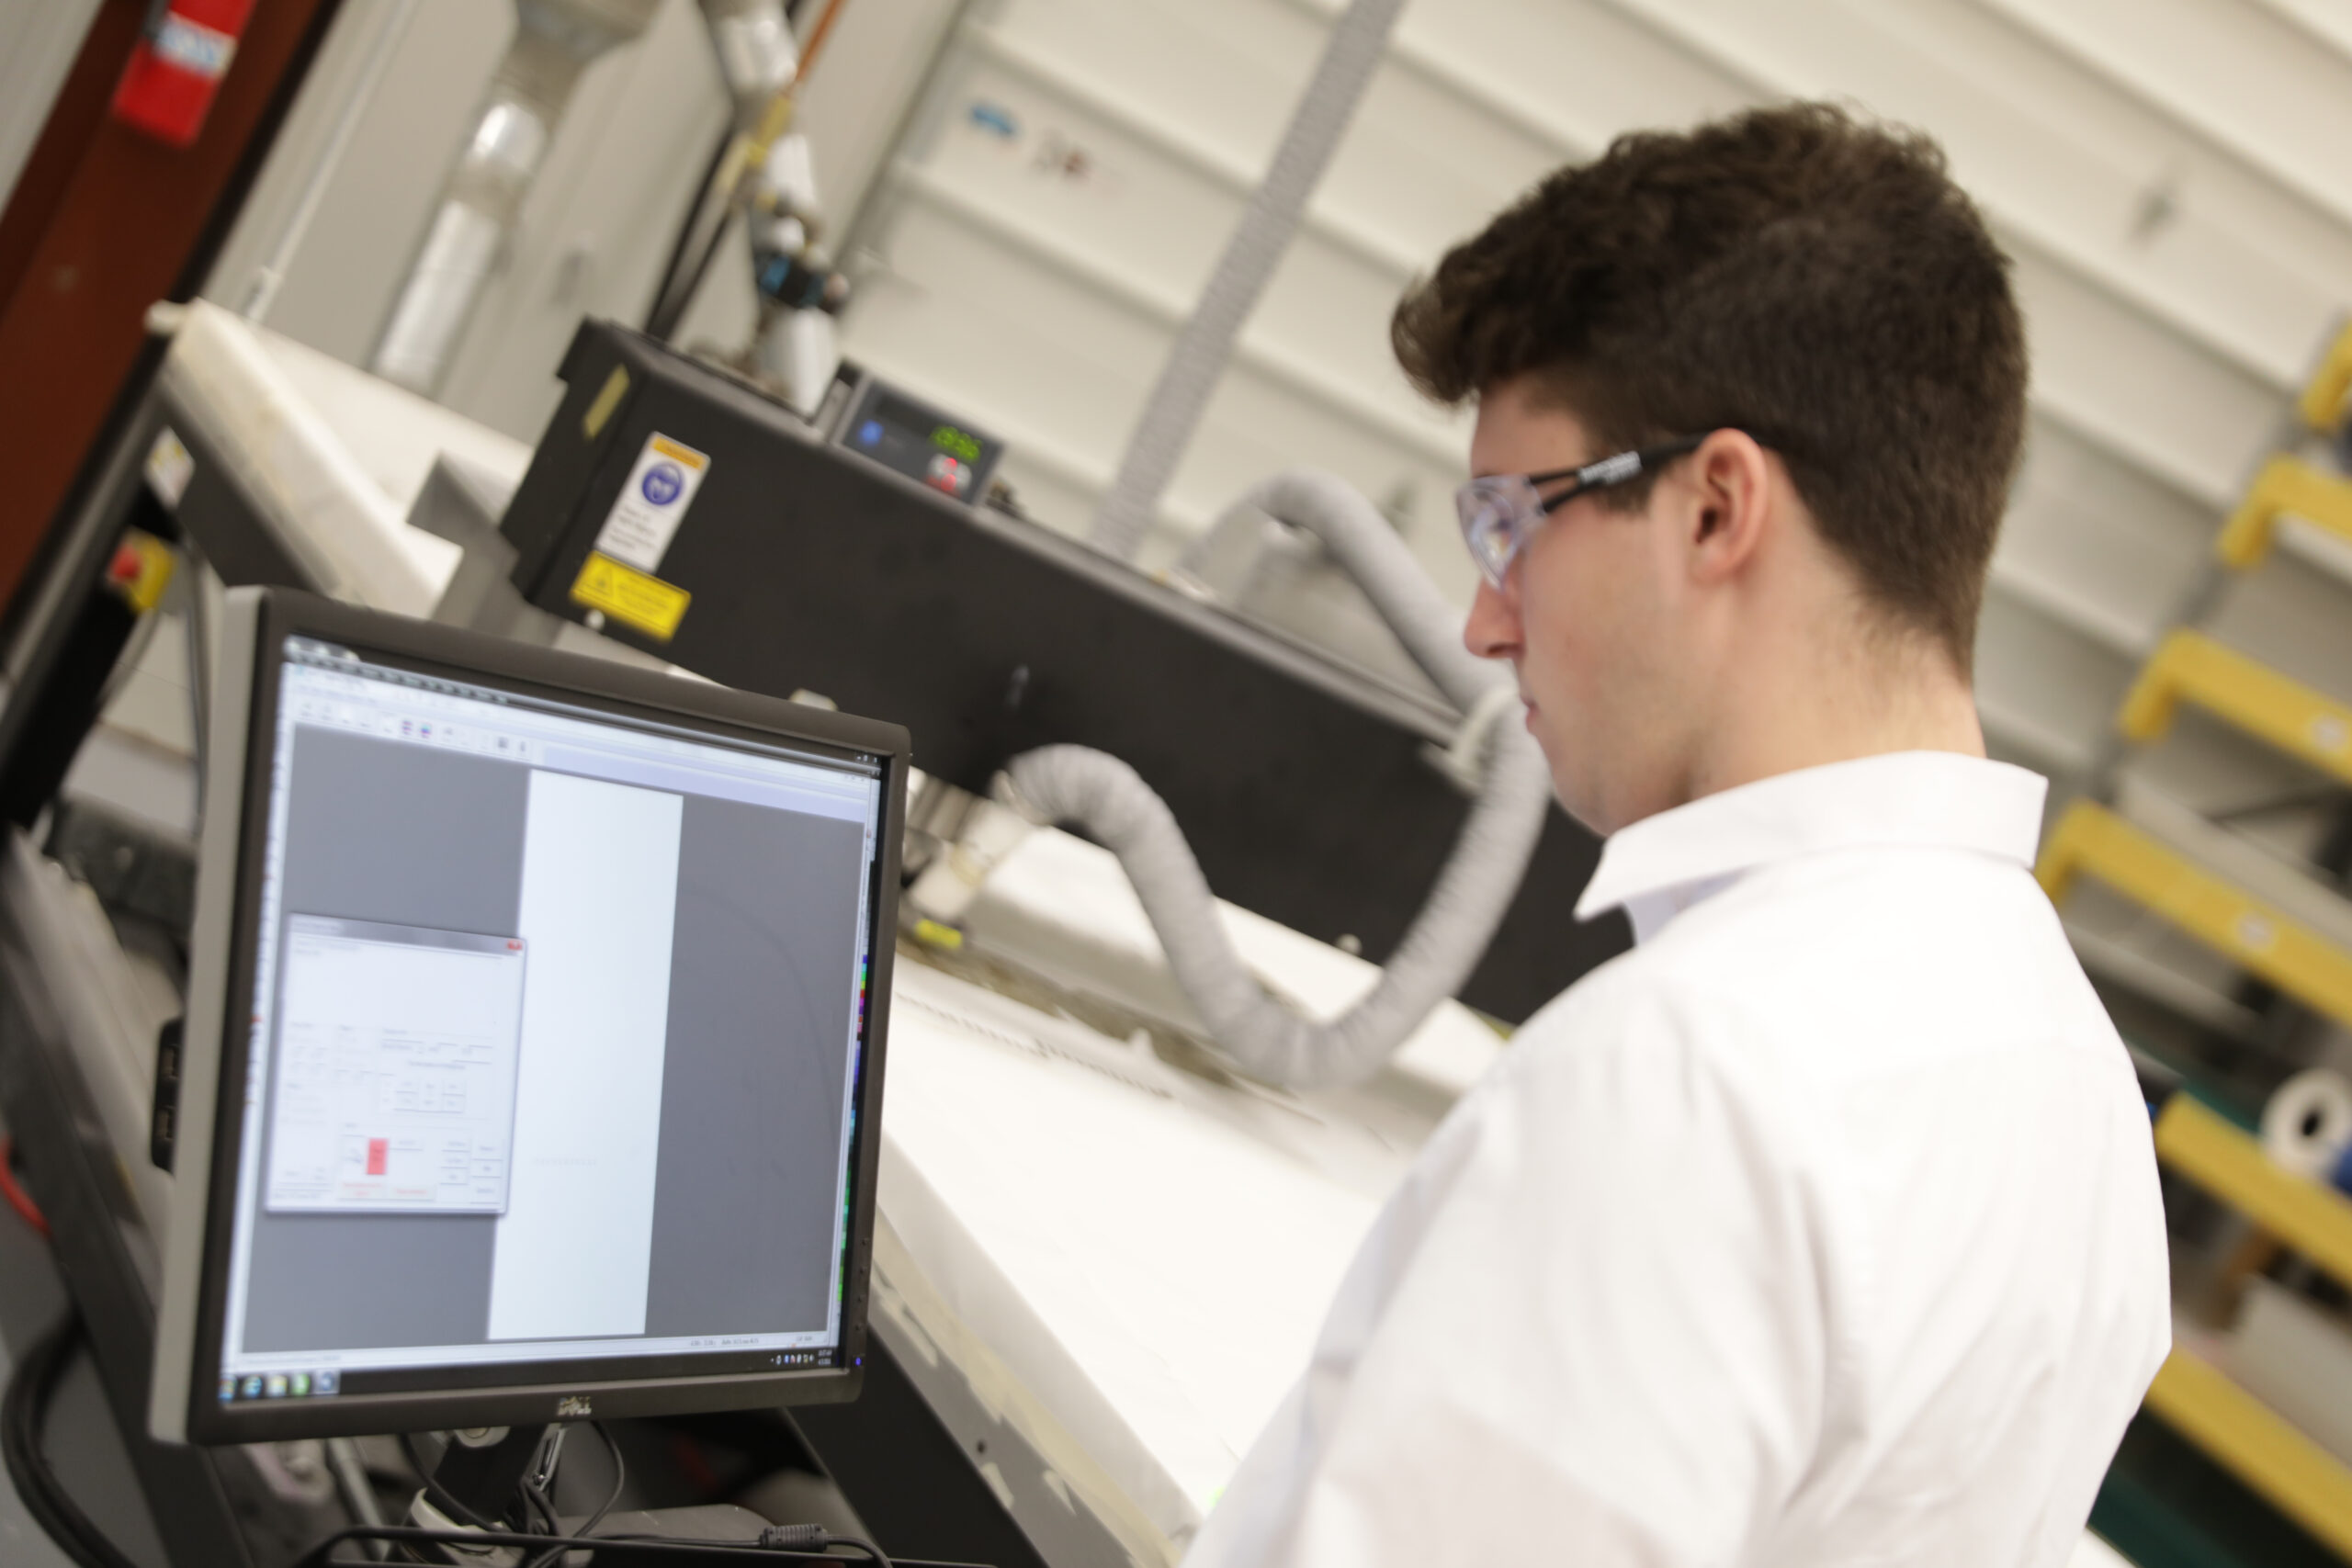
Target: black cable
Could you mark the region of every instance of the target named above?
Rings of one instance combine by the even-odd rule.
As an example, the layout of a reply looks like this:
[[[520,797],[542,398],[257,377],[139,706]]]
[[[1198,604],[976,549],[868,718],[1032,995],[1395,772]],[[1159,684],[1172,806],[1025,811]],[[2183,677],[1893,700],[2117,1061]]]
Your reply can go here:
[[[82,1328],[79,1314],[69,1304],[59,1322],[28,1350],[13,1371],[0,1411],[0,1448],[4,1448],[6,1472],[30,1513],[69,1558],[83,1568],[137,1568],[132,1560],[108,1540],[61,1484],[40,1443],[47,1410]]]
[[[452,1545],[479,1551],[492,1547],[538,1548],[550,1546],[599,1558],[607,1553],[624,1560],[663,1556],[743,1560],[828,1562],[838,1565],[854,1562],[826,1551],[762,1544],[780,1532],[774,1529],[756,1540],[717,1542],[666,1536],[550,1537],[532,1532],[502,1530],[476,1531],[389,1526],[355,1526],[337,1531],[317,1543],[296,1561],[292,1568],[363,1568],[362,1564],[333,1556],[334,1548],[347,1542],[373,1540],[413,1545]],[[867,1559],[880,1568],[971,1568],[975,1565],[913,1560],[890,1561],[868,1543],[845,1537],[827,1536],[827,1543],[851,1545],[872,1555]]]
[[[892,1561],[872,1543],[861,1538],[821,1532],[825,1548],[833,1545],[848,1545],[860,1551],[878,1568],[894,1568]],[[772,1531],[763,1534],[763,1542],[776,1532]]]
[[[569,1427],[552,1425],[543,1431],[538,1447],[518,1486],[525,1507],[525,1529],[556,1535],[564,1533],[556,1507],[547,1489],[553,1486]]]
[[[772,1526],[767,1527],[756,1540],[741,1544],[771,1554],[796,1558],[806,1557],[844,1561],[831,1557],[828,1548],[838,1545],[854,1547],[878,1568],[939,1568],[910,1559],[895,1564],[880,1549],[863,1538],[831,1533],[819,1525]],[[619,1541],[648,1542],[667,1541],[676,1538],[626,1535],[601,1539]]]
[[[501,1527],[486,1519],[458,1499],[435,1479],[432,1467],[426,1466],[417,1455],[414,1433],[401,1434],[401,1447],[420,1476],[425,1495],[443,1514],[458,1523],[480,1530],[493,1530]]]
[[[626,1483],[625,1461],[616,1443],[600,1423],[592,1420],[585,1424],[596,1433],[611,1459],[614,1471],[612,1486],[604,1501],[583,1523],[564,1539],[574,1540],[590,1536],[618,1501]],[[558,1547],[551,1549],[532,1562],[529,1568],[548,1568],[567,1548]],[[564,1535],[558,1524],[549,1533]],[[550,1522],[555,1520],[551,1505],[548,1509]]]
[[[612,1486],[604,1502],[575,1533],[583,1536],[591,1534],[610,1512],[620,1497],[626,1483],[625,1461],[616,1442],[601,1424],[592,1420],[587,1423],[603,1443],[612,1461],[614,1471]]]
[[[720,134],[703,170],[694,204],[681,223],[642,323],[644,332],[666,341],[669,330],[674,329],[676,315],[683,313],[683,306],[674,311],[667,310],[684,257],[703,220],[714,206],[726,206],[723,194],[714,201],[713,183],[738,134],[731,118]],[[658,331],[655,324],[668,317],[667,327]]]
[[[522,1489],[534,1520],[534,1529],[547,1534],[556,1535],[563,1533],[560,1519],[551,1500],[542,1489],[526,1481]]]
[[[655,318],[649,318],[648,334],[667,344],[682,322],[687,310],[705,281],[715,258],[723,246],[735,215],[731,202],[720,208],[720,215],[673,300],[658,304]]]

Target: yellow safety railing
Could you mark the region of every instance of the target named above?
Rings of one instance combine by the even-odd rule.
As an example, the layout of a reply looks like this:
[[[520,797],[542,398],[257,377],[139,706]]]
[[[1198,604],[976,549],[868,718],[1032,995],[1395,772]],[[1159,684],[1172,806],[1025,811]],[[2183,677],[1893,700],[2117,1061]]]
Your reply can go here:
[[[2313,431],[2330,432],[2339,423],[2347,393],[2352,393],[2352,324],[2347,324],[2331,345],[2322,364],[2302,390],[2298,400],[2298,412],[2304,423]]]
[[[2260,977],[2340,1022],[2352,1025],[2352,953],[2188,858],[2094,800],[2073,804],[2048,838],[2036,874],[2053,902],[2063,902],[2077,875],[2098,880]],[[2144,1406],[2340,1556],[2352,1562],[2352,1469],[2198,1355],[2176,1347],[2148,1389]],[[2123,738],[2142,743],[2161,738],[2185,702],[2352,784],[2352,707],[2320,694],[2192,628],[2171,632],[2139,674],[2117,718]],[[2254,1138],[2184,1092],[2170,1099],[2154,1129],[2158,1159],[2341,1281],[2352,1284],[2352,1199],[2274,1164]],[[2288,455],[2266,461],[2215,541],[2219,567],[2238,571],[2259,566],[2273,547],[2280,518],[2290,515],[2352,542],[2352,480]],[[2352,389],[2352,323],[2341,330],[2296,402],[2307,428],[2330,433],[2341,423]]]
[[[2257,564],[2267,556],[2274,538],[2278,520],[2287,513],[2301,517],[2331,534],[2352,541],[2352,483],[2292,457],[2277,456],[2267,461],[2220,533],[2216,548],[2222,564],[2240,570]]]
[[[2352,1283],[2352,1201],[2333,1188],[2282,1168],[2265,1153],[2258,1141],[2186,1093],[2170,1098],[2154,1128],[2159,1159],[2256,1224],[2263,1232],[2287,1245],[2343,1282]]]
[[[2138,677],[2119,715],[2119,727],[2129,739],[2144,742],[2159,739],[2171,724],[2178,704],[2185,701],[2205,708],[2244,730],[2352,783],[2352,707],[2321,695],[2198,631],[2181,629],[2169,635]]]
[[[2146,1395],[2145,1406],[2338,1554],[2352,1558],[2352,1470],[2202,1359],[2177,1348],[2160,1369]]]
[[[2352,1470],[2193,1352],[2175,1348],[2145,1396],[2147,1407],[2338,1553],[2352,1559]],[[2352,1202],[2335,1190],[2285,1170],[2271,1161],[2256,1140],[2188,1095],[2173,1095],[2155,1124],[2156,1153],[2163,1162],[2246,1216],[2261,1229],[2342,1280],[2352,1282]]]
[[[2195,863],[2094,801],[2078,801],[2068,809],[2044,846],[2036,874],[2053,902],[2062,901],[2076,874],[2087,874],[2114,888],[2272,984],[2341,1022],[2352,1025],[2352,957],[2307,927]]]

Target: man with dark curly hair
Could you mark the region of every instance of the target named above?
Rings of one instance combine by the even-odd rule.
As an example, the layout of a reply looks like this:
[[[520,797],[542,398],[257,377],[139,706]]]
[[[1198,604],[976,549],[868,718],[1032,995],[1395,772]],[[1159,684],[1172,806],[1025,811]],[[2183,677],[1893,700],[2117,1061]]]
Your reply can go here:
[[[1973,632],[2024,423],[2027,349],[2005,257],[1926,138],[1802,104],[1616,142],[1595,163],[1560,171],[1452,253],[1396,308],[1392,337],[1407,374],[1430,396],[1477,410],[1461,524],[1484,578],[1464,634],[1474,652],[1510,662],[1563,803],[1608,840],[1580,911],[1627,910],[1637,944],[1544,1008],[1440,1130],[1357,1258],[1302,1382],[1243,1463],[1192,1554],[1194,1564],[1949,1565],[2058,1568],[2075,1548],[2102,1473],[2169,1342],[2167,1257],[2147,1118],[2127,1055],[2031,875],[2044,781],[1985,757],[1971,687]]]

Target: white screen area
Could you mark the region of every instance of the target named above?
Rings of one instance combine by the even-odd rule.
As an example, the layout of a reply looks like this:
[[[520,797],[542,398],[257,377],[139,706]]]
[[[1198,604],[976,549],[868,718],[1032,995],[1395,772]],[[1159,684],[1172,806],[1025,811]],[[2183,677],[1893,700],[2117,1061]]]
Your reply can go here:
[[[652,715],[640,718],[372,662],[365,656],[295,638],[281,651],[260,897],[240,914],[259,928],[223,1326],[221,1397],[314,1397],[369,1371],[726,1351],[800,1366],[838,1344],[885,765],[880,759],[739,740]]]
[[[550,953],[544,978],[536,976],[523,1052],[527,1088],[516,1135],[529,1160],[517,1174],[514,1208],[497,1234],[488,1331],[494,1340],[643,1334],[645,1320],[683,802],[678,795],[557,773],[533,772],[523,863],[521,927]],[[605,846],[594,859],[575,852],[583,842]]]
[[[293,916],[288,920],[267,1201],[273,1212],[374,1212],[502,1213],[506,1207],[511,1135],[526,970],[523,940]]]

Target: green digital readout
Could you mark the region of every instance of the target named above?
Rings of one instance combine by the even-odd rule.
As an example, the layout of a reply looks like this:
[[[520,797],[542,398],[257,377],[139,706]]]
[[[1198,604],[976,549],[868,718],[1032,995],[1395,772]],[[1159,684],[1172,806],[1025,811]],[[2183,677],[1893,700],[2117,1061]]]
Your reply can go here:
[[[843,447],[862,454],[886,468],[958,500],[976,502],[986,493],[989,478],[1001,449],[996,441],[879,382],[869,380],[834,437]]]

